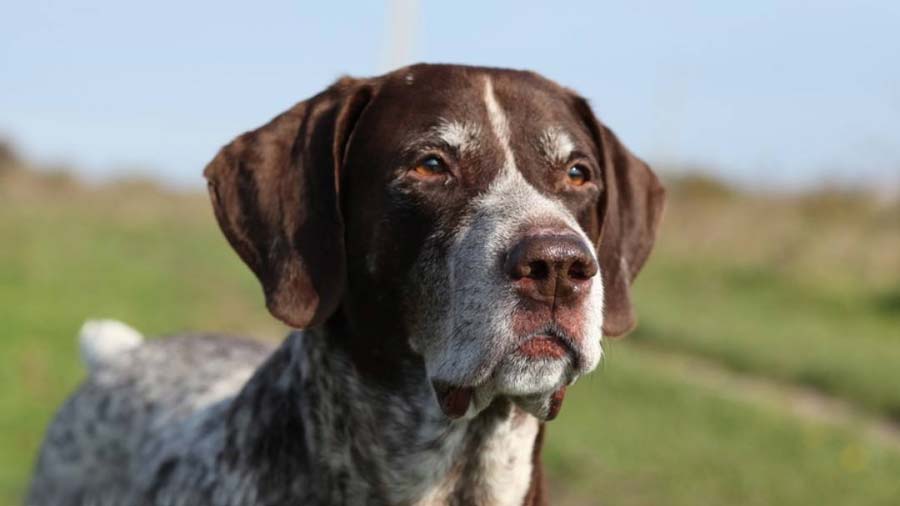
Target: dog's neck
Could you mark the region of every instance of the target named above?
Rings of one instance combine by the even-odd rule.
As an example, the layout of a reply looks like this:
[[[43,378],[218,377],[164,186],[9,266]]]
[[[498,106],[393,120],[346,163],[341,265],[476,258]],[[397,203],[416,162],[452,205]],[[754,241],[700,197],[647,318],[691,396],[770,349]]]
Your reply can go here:
[[[231,467],[260,470],[250,479],[258,483],[259,499],[309,504],[498,505],[540,504],[542,491],[538,458],[540,423],[502,398],[474,417],[451,421],[440,411],[422,365],[408,362],[388,385],[365,376],[339,341],[321,330],[293,333],[254,376],[236,400],[228,422],[239,439],[229,438],[223,462],[248,461],[249,466]]]

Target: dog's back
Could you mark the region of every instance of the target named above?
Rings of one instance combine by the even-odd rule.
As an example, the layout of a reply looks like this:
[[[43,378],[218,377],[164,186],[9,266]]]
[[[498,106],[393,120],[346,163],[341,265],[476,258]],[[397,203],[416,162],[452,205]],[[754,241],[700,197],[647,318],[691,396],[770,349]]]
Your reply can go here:
[[[155,483],[165,478],[166,462],[184,448],[206,443],[215,445],[223,433],[221,420],[230,401],[271,351],[271,347],[253,341],[200,335],[182,336],[144,342],[136,331],[116,322],[89,322],[83,329],[80,339],[83,357],[89,371],[87,379],[62,407],[51,424],[39,456],[27,503],[31,505],[84,504],[84,491],[92,491],[90,504],[98,504],[97,490],[103,491],[99,504],[132,504],[132,494],[139,490],[151,495]],[[199,468],[211,463],[197,462]]]

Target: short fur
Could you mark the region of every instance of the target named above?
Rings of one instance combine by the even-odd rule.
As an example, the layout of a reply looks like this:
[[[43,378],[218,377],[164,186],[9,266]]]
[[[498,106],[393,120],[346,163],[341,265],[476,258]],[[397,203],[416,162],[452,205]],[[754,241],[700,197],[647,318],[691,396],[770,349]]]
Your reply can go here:
[[[216,216],[228,241],[259,279],[271,314],[298,328],[276,349],[248,340],[207,336],[183,336],[140,343],[139,334],[117,324],[86,328],[87,380],[64,405],[48,429],[27,504],[268,505],[546,505],[540,458],[545,422],[557,414],[567,386],[597,366],[601,335],[622,335],[635,325],[628,290],[652,247],[663,204],[663,189],[647,165],[632,155],[573,92],[530,72],[447,65],[414,65],[373,79],[344,79],[223,148],[205,171]],[[566,171],[576,163],[585,173],[585,183],[569,180]],[[439,168],[420,168],[425,158],[440,159]],[[517,260],[524,243],[530,253]]]

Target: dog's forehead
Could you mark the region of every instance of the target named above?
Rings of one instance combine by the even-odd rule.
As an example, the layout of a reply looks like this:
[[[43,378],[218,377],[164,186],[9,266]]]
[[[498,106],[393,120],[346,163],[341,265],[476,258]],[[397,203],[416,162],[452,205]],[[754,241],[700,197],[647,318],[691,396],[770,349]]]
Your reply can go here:
[[[473,150],[484,156],[503,148],[500,144],[507,144],[519,158],[538,155],[553,159],[565,158],[575,145],[586,141],[587,134],[571,106],[572,94],[557,84],[531,72],[447,65],[416,65],[386,75],[376,105],[380,125],[385,121],[398,127],[390,129],[385,145],[406,147],[420,140],[438,141],[460,151]]]

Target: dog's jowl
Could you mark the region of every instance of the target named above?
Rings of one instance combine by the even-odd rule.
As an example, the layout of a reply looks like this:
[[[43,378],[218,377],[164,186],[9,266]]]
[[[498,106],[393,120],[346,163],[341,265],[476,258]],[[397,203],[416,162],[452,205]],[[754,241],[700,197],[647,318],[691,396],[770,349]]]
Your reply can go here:
[[[215,214],[228,241],[259,279],[271,314],[297,329],[276,349],[248,340],[196,335],[146,341],[121,323],[87,324],[80,337],[90,375],[61,409],[47,432],[28,500],[33,505],[101,504],[228,505],[530,505],[546,503],[539,458],[544,424],[562,409],[566,388],[595,368],[601,356],[601,337],[625,334],[635,325],[629,287],[650,253],[663,205],[664,191],[647,165],[628,151],[577,94],[531,72],[444,65],[416,65],[370,79],[345,78],[224,147],[205,170]]]

